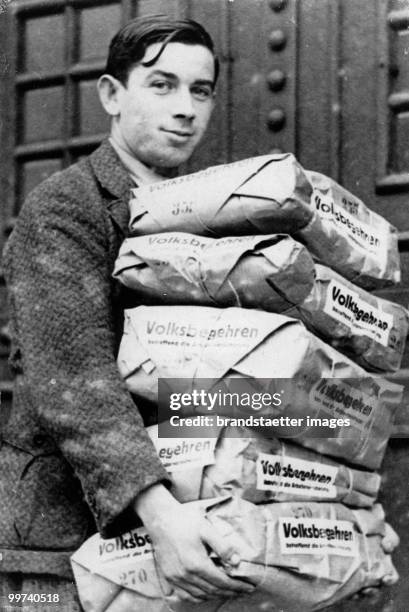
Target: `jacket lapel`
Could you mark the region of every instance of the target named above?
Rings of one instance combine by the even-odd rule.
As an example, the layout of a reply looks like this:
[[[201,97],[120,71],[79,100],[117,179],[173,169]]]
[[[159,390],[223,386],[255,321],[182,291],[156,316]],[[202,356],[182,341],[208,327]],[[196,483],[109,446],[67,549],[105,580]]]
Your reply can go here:
[[[115,224],[124,236],[128,236],[129,212],[129,200],[131,196],[130,189],[135,186],[125,168],[108,140],[104,140],[98,149],[91,154],[90,158],[90,162],[96,177],[100,184],[107,194],[107,208],[109,213]]]

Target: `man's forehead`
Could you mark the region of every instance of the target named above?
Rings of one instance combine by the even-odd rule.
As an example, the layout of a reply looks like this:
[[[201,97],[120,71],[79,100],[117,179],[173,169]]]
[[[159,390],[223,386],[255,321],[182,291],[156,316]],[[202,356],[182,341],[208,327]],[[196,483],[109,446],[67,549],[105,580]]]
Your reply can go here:
[[[144,56],[134,69],[146,74],[157,71],[175,74],[177,76],[183,76],[200,79],[214,80],[215,67],[214,56],[208,48],[202,45],[179,42],[169,42],[160,54],[163,43],[159,42],[148,46]],[[142,65],[156,58],[160,52],[159,58],[149,66]]]

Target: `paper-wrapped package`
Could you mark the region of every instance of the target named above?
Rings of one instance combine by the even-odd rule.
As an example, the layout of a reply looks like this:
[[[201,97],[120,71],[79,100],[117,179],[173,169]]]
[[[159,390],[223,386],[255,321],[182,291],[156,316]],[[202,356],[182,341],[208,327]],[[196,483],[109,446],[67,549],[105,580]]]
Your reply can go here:
[[[291,316],[300,317],[307,327],[316,333],[335,348],[345,353],[367,370],[390,372],[397,371],[400,367],[409,327],[409,314],[407,309],[400,305],[375,296],[356,286],[325,266],[317,265],[314,287],[308,297],[296,309],[286,312]]]
[[[381,541],[385,529],[384,516],[381,506],[376,504],[371,510],[352,510],[340,504],[317,503],[311,502],[256,505],[238,498],[234,498],[208,505],[205,516],[212,526],[240,556],[241,561],[237,567],[226,566],[225,570],[232,576],[245,580],[255,586],[253,594],[222,600],[212,600],[194,606],[200,612],[250,612],[268,610],[275,612],[308,612],[321,609],[353,594],[363,588],[380,585],[382,578],[397,574],[390,557],[383,552]],[[103,541],[97,533],[86,541],[72,557],[72,564],[81,602],[85,612],[191,612],[192,603],[177,601],[171,594],[170,586],[157,574],[149,535],[141,528],[114,539]]]
[[[185,233],[172,232],[126,239],[122,245],[115,265],[114,276],[135,292],[137,303],[170,304],[193,304],[217,306],[234,306],[252,308],[261,308],[266,311],[281,312],[305,300],[313,288],[314,276],[314,264],[306,248],[286,235],[258,236],[239,236],[216,239],[197,236]]]
[[[103,540],[99,534],[94,534],[71,556],[71,564],[82,609],[87,612],[169,612],[169,607],[165,601],[166,585],[159,580],[153,555],[152,543],[144,527],[126,533],[115,539]]]
[[[368,507],[374,504],[380,487],[380,474],[348,467],[318,453],[276,438],[267,438],[256,431],[243,427],[223,427],[214,438],[162,438],[158,436],[158,425],[147,428],[164,466],[172,478],[172,493],[181,502],[185,502],[227,495],[237,495],[253,503],[292,501],[339,501],[352,507]]]
[[[262,425],[264,431],[282,437],[283,430],[276,427],[276,419],[283,416],[296,419],[301,426],[297,429],[290,428],[286,435],[296,436],[296,442],[322,453],[346,459],[350,462],[371,469],[377,469],[381,462],[391,430],[393,415],[401,399],[402,387],[370,374],[307,331],[302,323],[282,315],[238,308],[221,309],[195,306],[154,306],[131,309],[125,312],[125,326],[118,356],[118,367],[130,391],[137,396],[154,401],[158,400],[158,378],[183,379],[187,392],[199,382],[211,387],[215,381],[241,379],[254,382],[256,386],[266,384],[269,391],[286,388],[278,405],[265,406],[256,413],[270,418],[257,423],[251,414],[251,425]],[[328,425],[331,437],[322,437],[322,430],[309,426],[309,417],[319,420],[315,424]],[[247,421],[229,424],[248,425]]]
[[[90,537],[71,557],[71,564],[81,604],[85,612],[173,612],[191,612],[191,602],[182,602],[171,595],[171,587],[157,571],[151,540],[145,528],[140,526],[115,538],[104,539],[97,533]],[[216,612],[215,600],[203,605],[195,604],[195,608],[202,612]],[[203,515],[210,502],[192,502],[189,506]],[[218,607],[223,602],[217,600]]]
[[[377,288],[398,283],[400,279],[400,263],[396,228],[380,215],[370,210],[362,201],[328,177],[315,172],[306,172],[313,186],[313,194],[311,202],[314,210],[314,218],[296,234],[297,239],[305,243],[313,255],[322,263],[332,268],[344,277],[367,289]]]
[[[214,166],[199,172],[135,189],[130,204],[130,230],[132,235],[143,235],[167,231],[181,231],[210,236],[216,236],[264,234],[293,232],[303,227],[312,219],[313,213],[310,203],[312,187],[302,168],[291,154],[267,155],[251,158],[225,165]]]
[[[345,598],[365,587],[377,585],[384,576],[397,574],[390,557],[383,552],[381,541],[385,529],[384,514],[380,505],[375,505],[371,510],[349,509],[341,504],[318,503],[310,502],[254,505],[239,498],[234,498],[209,510],[207,516],[215,530],[226,535],[237,548],[242,560],[238,568],[229,572],[233,577],[244,578],[259,585],[259,590],[271,594],[271,610],[290,612],[302,612],[321,609]],[[225,610],[235,610],[233,601]],[[249,601],[248,611],[253,610]]]
[[[400,265],[396,229],[385,219],[371,210],[361,201],[331,179],[319,173],[304,171],[291,154],[254,157],[230,164],[212,167],[203,171],[135,189],[130,204],[130,233],[134,235],[179,231],[213,237],[256,234],[289,233],[305,244],[314,256],[346,278],[365,288],[378,288],[400,282]]]

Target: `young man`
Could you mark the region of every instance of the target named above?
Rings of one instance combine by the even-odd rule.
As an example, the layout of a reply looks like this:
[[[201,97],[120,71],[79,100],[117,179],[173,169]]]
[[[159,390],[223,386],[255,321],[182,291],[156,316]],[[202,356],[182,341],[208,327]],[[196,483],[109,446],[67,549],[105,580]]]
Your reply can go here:
[[[112,118],[111,138],[88,158],[55,175],[35,189],[25,203],[5,251],[4,260],[10,298],[12,338],[11,362],[16,378],[13,408],[4,432],[0,458],[0,547],[3,596],[10,592],[46,592],[59,589],[63,606],[63,591],[70,590],[69,556],[97,527],[105,537],[118,535],[136,524],[139,516],[152,534],[157,562],[176,595],[194,602],[222,595],[233,595],[250,590],[247,584],[232,579],[208,559],[205,544],[229,561],[233,551],[225,550],[224,540],[179,504],[167,490],[168,478],[156,454],[141,417],[117,371],[116,355],[121,333],[122,305],[111,275],[120,244],[127,234],[128,206],[131,185],[162,180],[190,157],[205,132],[212,111],[218,66],[209,34],[198,24],[190,20],[174,21],[163,16],[136,20],[124,27],[111,42],[106,71],[97,84],[102,104]],[[70,609],[75,610],[74,595],[65,594]]]
[[[189,20],[175,21],[160,16],[129,22],[112,41],[105,74],[99,80],[98,89],[103,106],[112,118],[111,136],[91,156],[39,185],[27,199],[5,252],[4,262],[9,288],[13,342],[10,360],[16,376],[13,410],[5,427],[0,455],[0,564],[0,595],[15,592],[60,593],[59,610],[77,611],[68,562],[69,556],[97,527],[104,536],[113,537],[135,525],[139,517],[152,535],[157,563],[177,597],[193,602],[220,596],[232,596],[249,590],[248,585],[232,579],[208,559],[206,545],[231,564],[238,562],[234,550],[227,550],[222,538],[172,497],[167,488],[168,480],[145,429],[143,421],[115,367],[120,337],[123,305],[111,276],[118,249],[127,232],[130,186],[164,179],[190,157],[205,132],[212,111],[218,67],[210,37],[200,25]]]

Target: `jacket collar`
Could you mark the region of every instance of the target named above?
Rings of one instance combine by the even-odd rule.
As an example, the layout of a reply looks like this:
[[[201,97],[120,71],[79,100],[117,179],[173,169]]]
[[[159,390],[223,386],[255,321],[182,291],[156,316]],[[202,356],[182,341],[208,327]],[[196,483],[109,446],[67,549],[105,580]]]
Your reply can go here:
[[[90,162],[96,177],[101,185],[112,197],[107,206],[109,214],[124,237],[128,236],[129,212],[129,200],[131,196],[130,189],[135,186],[128,172],[123,165],[115,151],[107,139],[90,155]]]
[[[116,198],[128,200],[130,196],[130,189],[135,186],[132,181],[127,170],[126,170],[115,151],[107,139],[102,142],[99,148],[94,151],[90,156],[90,162],[96,177],[104,189]]]

